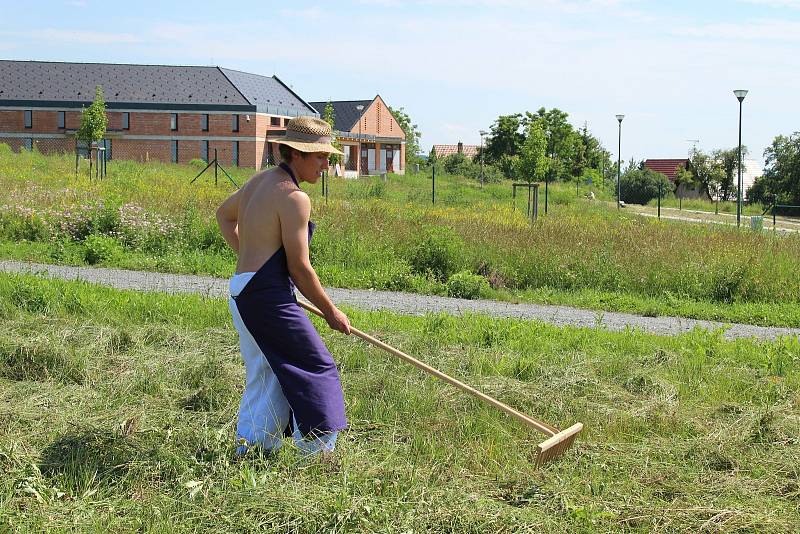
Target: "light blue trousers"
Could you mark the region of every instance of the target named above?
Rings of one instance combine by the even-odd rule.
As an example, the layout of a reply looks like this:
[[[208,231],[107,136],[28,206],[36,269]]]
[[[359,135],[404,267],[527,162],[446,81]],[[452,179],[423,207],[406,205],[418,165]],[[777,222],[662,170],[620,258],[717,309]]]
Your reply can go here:
[[[229,298],[229,307],[235,327],[238,333],[241,353],[246,369],[246,384],[240,404],[237,427],[237,442],[242,443],[237,449],[237,454],[244,454],[251,446],[259,446],[269,451],[277,450],[282,444],[284,432],[289,422],[290,407],[278,381],[263,353],[243,322],[234,300]],[[334,451],[338,431],[325,433],[318,436],[302,436],[295,421],[293,421],[293,442],[305,454],[316,454],[323,451]],[[231,298],[239,294],[255,273],[247,272],[234,275],[229,284]]]

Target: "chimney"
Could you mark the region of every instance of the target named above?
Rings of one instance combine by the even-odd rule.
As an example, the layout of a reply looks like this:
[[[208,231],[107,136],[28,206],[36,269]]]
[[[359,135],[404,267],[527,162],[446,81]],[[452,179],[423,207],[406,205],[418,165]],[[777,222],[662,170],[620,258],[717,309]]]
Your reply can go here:
[[[457,150],[458,154],[463,154],[463,142],[459,141],[457,145]]]

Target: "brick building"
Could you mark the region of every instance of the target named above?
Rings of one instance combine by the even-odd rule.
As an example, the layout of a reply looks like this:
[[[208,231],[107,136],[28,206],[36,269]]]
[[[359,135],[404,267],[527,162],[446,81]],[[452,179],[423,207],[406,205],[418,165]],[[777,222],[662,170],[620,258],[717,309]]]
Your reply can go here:
[[[216,67],[71,63],[0,60],[0,143],[7,143],[15,150],[36,146],[42,152],[75,151],[75,134],[80,124],[81,108],[91,104],[98,84],[103,89],[109,122],[106,137],[102,142],[110,159],[158,160],[185,163],[197,158],[209,161],[217,150],[219,164],[260,168],[268,163],[272,154],[277,155],[276,147],[270,140],[285,133],[285,125],[291,117],[302,115],[319,116],[315,109],[297,95],[276,76],[269,77]]]
[[[334,111],[334,128],[337,139],[342,145],[344,169],[343,174],[350,177],[379,174],[386,172],[405,174],[405,134],[381,97],[377,95],[373,100],[331,101]],[[322,116],[328,101],[309,102]]]

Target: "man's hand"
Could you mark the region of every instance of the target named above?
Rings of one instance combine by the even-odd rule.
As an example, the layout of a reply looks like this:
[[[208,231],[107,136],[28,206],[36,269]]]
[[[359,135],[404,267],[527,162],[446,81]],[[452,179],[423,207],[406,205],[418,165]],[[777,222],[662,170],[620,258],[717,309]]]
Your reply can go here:
[[[342,312],[338,308],[334,307],[333,310],[325,315],[325,319],[330,327],[335,330],[350,336],[350,325],[348,317]]]

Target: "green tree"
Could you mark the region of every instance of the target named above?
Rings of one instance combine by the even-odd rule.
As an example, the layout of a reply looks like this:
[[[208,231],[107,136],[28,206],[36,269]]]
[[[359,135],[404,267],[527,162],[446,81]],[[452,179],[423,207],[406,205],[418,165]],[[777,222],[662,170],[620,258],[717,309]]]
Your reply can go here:
[[[499,116],[490,129],[491,131],[484,150],[485,163],[498,163],[501,167],[508,167],[501,162],[504,157],[512,157],[516,156],[524,143],[525,137],[521,131],[522,127],[522,114],[516,114]],[[508,173],[506,177],[512,177]]]
[[[763,176],[757,179],[750,191],[748,198],[754,201],[769,202],[775,195],[780,203],[795,205],[800,205],[800,132],[796,132],[789,136],[780,135],[776,137],[771,145],[765,149],[764,153],[766,165]]]
[[[735,198],[738,190],[738,185],[737,181],[738,175],[738,147],[730,149],[723,149],[717,150],[712,153],[712,157],[722,169],[722,177],[719,185],[721,200],[731,200]],[[747,153],[747,148],[742,146],[742,154],[743,158]],[[745,171],[744,164],[741,172]]]
[[[339,150],[343,147],[336,137],[335,122],[335,108],[330,100],[326,105],[323,111],[323,120],[330,125],[332,132],[332,145]],[[341,156],[338,154],[330,154],[329,158],[329,162],[332,166],[341,161]]]
[[[678,167],[676,172],[675,181],[676,190],[682,186],[683,186],[687,189],[693,189],[697,184],[695,173],[686,166],[682,165]]]
[[[707,154],[697,149],[693,149],[690,155],[690,164],[691,170],[694,176],[694,183],[698,184],[713,198],[721,199],[723,194],[723,184],[725,180],[725,172],[719,160],[712,155]]]
[[[580,140],[572,125],[568,121],[569,114],[556,108],[548,110],[542,107],[534,114],[526,112],[525,124],[536,121],[541,123],[547,142],[546,154],[551,158],[551,179],[568,181],[577,173],[582,175],[582,169],[577,169],[575,163],[580,146]]]
[[[546,153],[547,147],[547,141],[542,122],[537,120],[529,123],[526,130],[525,140],[520,150],[519,156],[514,163],[514,177],[529,183],[544,180],[550,166],[550,158],[548,158]]]
[[[106,132],[108,120],[105,109],[104,97],[102,87],[96,86],[95,98],[88,108],[82,109],[81,122],[78,130],[75,136],[80,140],[86,142],[89,146],[93,143],[103,138]]]
[[[621,199],[629,203],[646,204],[651,200],[658,197],[660,190],[663,196],[674,190],[674,186],[665,175],[646,168],[641,168],[637,167],[630,167],[622,176],[620,182],[620,189]]]
[[[406,138],[405,149],[405,160],[406,170],[409,166],[420,162],[419,157],[421,133],[418,126],[412,122],[411,118],[405,111],[403,106],[397,109],[389,108],[390,112],[398,123],[405,134]]]

